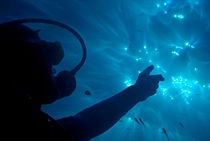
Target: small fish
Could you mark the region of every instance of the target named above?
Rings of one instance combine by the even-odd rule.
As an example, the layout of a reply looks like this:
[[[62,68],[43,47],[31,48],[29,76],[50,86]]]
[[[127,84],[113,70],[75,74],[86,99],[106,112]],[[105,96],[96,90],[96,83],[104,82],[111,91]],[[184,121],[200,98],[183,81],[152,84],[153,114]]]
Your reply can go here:
[[[179,122],[179,125],[183,128],[184,128],[184,124],[183,126],[182,122]]]
[[[134,118],[134,119],[139,126],[140,124],[137,118]]]
[[[163,129],[162,127],[163,132],[167,138],[169,140],[170,140],[168,136],[167,132],[164,127]]]
[[[145,125],[142,119],[139,117],[139,121],[141,122],[144,127]]]
[[[86,90],[85,93],[85,95],[89,95],[90,96],[91,95],[90,91]]]

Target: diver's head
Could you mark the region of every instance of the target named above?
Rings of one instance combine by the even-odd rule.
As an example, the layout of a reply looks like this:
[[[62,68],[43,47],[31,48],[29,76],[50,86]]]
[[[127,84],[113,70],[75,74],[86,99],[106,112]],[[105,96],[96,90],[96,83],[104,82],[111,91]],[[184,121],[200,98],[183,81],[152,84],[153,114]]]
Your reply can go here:
[[[34,31],[26,26],[25,26],[21,24],[13,23],[15,24],[10,24],[4,23],[6,24],[0,24],[0,40],[7,40],[9,41],[14,40],[31,41],[39,41],[40,39],[38,35],[38,31]]]
[[[43,52],[47,61],[53,65],[58,65],[60,63],[64,56],[64,51],[62,47],[60,42],[57,41],[53,42],[48,42],[41,40],[43,41],[37,42],[36,43],[37,45],[42,47],[43,48]]]
[[[49,103],[48,99],[53,95],[55,96],[60,95],[54,91],[56,91],[53,87],[52,69],[52,65],[58,65],[64,56],[64,51],[59,42],[48,42],[40,39],[37,31],[35,31],[24,25],[15,23],[13,24],[0,24],[0,44],[2,52],[6,55],[4,59],[5,69],[5,75],[9,77],[6,78],[10,81],[12,89],[14,89],[14,92],[21,94],[25,93],[29,95],[37,100],[41,103]]]
[[[33,91],[39,87],[40,90],[45,88],[46,84],[50,84],[47,82],[53,82],[52,79],[53,79],[52,74],[48,73],[53,70],[50,66],[54,65],[58,65],[64,56],[64,52],[59,42],[48,42],[40,39],[37,31],[35,31],[26,26],[21,24],[28,23],[41,23],[54,25],[63,28],[68,31],[72,33],[79,41],[82,47],[83,55],[81,60],[76,67],[69,71],[69,82],[72,82],[72,86],[68,87],[68,91],[72,92],[69,94],[65,94],[62,96],[57,96],[58,99],[69,95],[73,92],[76,87],[76,82],[75,75],[80,69],[83,65],[86,59],[86,47],[84,41],[77,31],[76,31],[71,27],[67,25],[53,20],[31,18],[33,19],[23,19],[15,20],[0,24],[0,44],[2,49],[5,54],[9,54],[5,60],[6,64],[8,64],[6,68],[6,72],[11,79],[16,78],[14,79],[19,80],[24,83],[23,87],[29,86],[32,89],[28,90],[33,92],[31,93],[38,93],[39,96],[39,90]],[[48,86],[47,90],[51,90],[51,91],[44,93],[46,99],[49,95],[55,91],[51,89],[53,84]],[[64,71],[58,75],[61,75],[68,72]],[[56,81],[61,81],[63,77],[61,77]],[[13,59],[7,59],[11,57]],[[43,79],[45,81],[39,81]],[[64,85],[60,85],[61,88]],[[40,52],[40,47],[41,49],[41,55]],[[21,78],[24,77],[24,79]],[[30,81],[30,83],[27,82]]]
[[[46,57],[47,61],[53,65],[58,65],[63,58],[64,56],[64,51],[60,43],[56,41],[57,42],[48,42],[40,39],[39,34],[39,30],[35,31],[24,25],[16,23],[12,23],[14,24],[0,24],[0,40],[11,42],[16,41],[29,42],[27,43],[33,44],[42,48],[43,48],[43,55]]]

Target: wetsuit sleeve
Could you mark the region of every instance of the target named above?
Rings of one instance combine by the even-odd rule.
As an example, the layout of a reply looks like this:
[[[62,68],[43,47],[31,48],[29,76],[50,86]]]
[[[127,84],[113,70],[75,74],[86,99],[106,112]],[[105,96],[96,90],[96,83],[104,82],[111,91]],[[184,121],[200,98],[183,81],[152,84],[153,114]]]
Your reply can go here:
[[[88,140],[104,132],[110,128],[124,115],[136,104],[139,102],[138,97],[135,93],[131,92],[136,89],[131,88],[134,86],[132,86],[113,96],[112,97],[101,102],[93,106],[82,111],[74,116],[74,118],[69,118],[69,117],[61,119],[58,122],[64,126],[69,133],[74,135],[77,139],[79,141]]]

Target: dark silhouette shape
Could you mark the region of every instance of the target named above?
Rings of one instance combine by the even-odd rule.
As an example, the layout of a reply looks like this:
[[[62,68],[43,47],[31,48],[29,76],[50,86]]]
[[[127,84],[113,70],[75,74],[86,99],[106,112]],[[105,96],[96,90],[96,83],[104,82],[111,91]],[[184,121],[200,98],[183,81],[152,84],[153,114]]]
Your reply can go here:
[[[184,127],[184,126],[182,122],[179,122],[179,124],[183,129]]]
[[[87,90],[85,91],[85,95],[86,95],[90,96],[91,94],[91,92]]]
[[[61,98],[71,95],[76,86],[76,80],[74,77],[75,72],[78,71],[81,66],[84,62],[84,57],[78,66],[72,71],[60,71],[56,77],[53,71],[53,66],[59,64],[65,54],[59,42],[49,42],[41,40],[36,32],[26,26],[16,22],[12,23],[0,24],[0,36],[2,56],[3,76],[2,80],[5,86],[2,91],[6,92],[4,100],[8,102],[5,112],[3,113],[4,117],[3,121],[8,124],[4,125],[3,135],[9,134],[5,140],[10,140],[15,136],[16,140],[38,140],[83,141],[88,140],[104,132],[113,126],[124,115],[134,106],[139,102],[145,100],[149,97],[155,94],[158,87],[159,82],[165,79],[160,75],[149,75],[154,68],[154,66],[150,66],[143,71],[139,76],[135,84],[127,88],[121,92],[86,109],[73,116],[55,120],[41,110],[41,104],[51,103]],[[6,60],[3,54],[6,54]],[[46,20],[42,20],[43,22],[47,22]]]
[[[145,125],[142,119],[139,117],[139,121],[141,122],[144,127]]]
[[[138,125],[141,125],[136,117],[134,119]]]
[[[162,128],[163,132],[167,138],[169,140],[170,140],[168,136],[167,132],[165,128]]]

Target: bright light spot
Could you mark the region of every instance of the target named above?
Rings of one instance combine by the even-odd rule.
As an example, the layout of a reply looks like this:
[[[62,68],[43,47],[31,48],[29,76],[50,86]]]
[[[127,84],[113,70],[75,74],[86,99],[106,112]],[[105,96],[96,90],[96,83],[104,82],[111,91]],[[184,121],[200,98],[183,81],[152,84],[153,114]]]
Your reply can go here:
[[[173,96],[169,96],[171,100],[174,100],[174,97]]]
[[[156,66],[159,70],[160,66],[159,65]]]
[[[152,63],[152,60],[150,58],[149,63]]]
[[[188,42],[187,43],[186,41],[185,46],[187,46],[191,48],[196,48]]]
[[[179,19],[184,19],[184,15],[180,14],[174,14],[173,17]]]
[[[189,47],[194,48],[196,48],[192,45]]]
[[[164,5],[165,6],[168,4],[165,2]]]
[[[181,55],[178,53],[179,52],[173,51],[171,53],[177,56]]]
[[[129,49],[126,47],[123,49],[126,51]]]
[[[165,11],[164,10],[164,14],[167,14],[169,12]]]
[[[166,88],[160,88],[162,92],[162,95],[165,95],[167,90]]]
[[[142,71],[138,71],[139,75],[141,72]]]
[[[132,121],[132,118],[130,117],[128,117],[128,121]]]
[[[188,46],[189,46],[189,42],[186,42],[185,45]]]
[[[183,47],[179,46],[175,46],[176,49],[183,49]]]
[[[147,49],[147,46],[144,46],[144,49]]]
[[[204,88],[207,86],[205,85],[201,86]]]
[[[156,4],[156,5],[159,9],[160,5],[160,4]]]
[[[184,19],[184,16],[182,15],[178,15],[179,20],[180,19]]]
[[[159,49],[155,48],[155,52],[156,51]]]
[[[185,89],[181,89],[181,93],[186,94],[191,94],[191,91]],[[186,97],[189,97],[189,95],[186,95]]]
[[[127,80],[123,82],[125,83],[124,84],[128,87],[132,85],[132,84],[131,80]]]
[[[174,87],[175,88],[176,88],[178,93],[181,94],[181,95],[185,100],[187,104],[188,100],[192,98],[191,95],[194,94],[194,91],[198,90],[200,86],[199,83],[199,81],[197,80],[188,80],[188,79],[181,76],[177,77],[172,77],[172,83]],[[204,85],[203,86],[204,88]]]
[[[136,58],[136,61],[138,61],[142,60],[142,58]]]
[[[195,79],[194,84],[198,84],[200,82],[196,80]]]
[[[208,84],[208,88],[210,88],[210,84]]]
[[[165,88],[162,89],[163,93],[164,92],[168,90]]]
[[[195,66],[194,71],[196,71],[197,73],[198,69],[197,66],[196,68]]]

